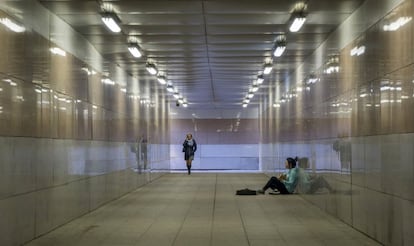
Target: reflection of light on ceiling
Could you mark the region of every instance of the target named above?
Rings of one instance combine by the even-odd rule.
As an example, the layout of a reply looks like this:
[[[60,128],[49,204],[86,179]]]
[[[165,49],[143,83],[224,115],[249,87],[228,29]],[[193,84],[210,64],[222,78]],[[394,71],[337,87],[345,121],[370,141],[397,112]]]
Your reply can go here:
[[[63,50],[57,47],[52,47],[54,48],[50,48],[50,50],[53,54],[62,56],[66,56],[66,52]]]
[[[306,84],[313,84],[321,80],[316,76],[317,75],[313,72],[311,72],[308,77],[306,81]]]
[[[3,81],[10,84],[10,86],[17,86],[17,83],[13,81],[10,79],[3,79]]]
[[[26,30],[24,26],[8,18],[0,18],[0,23],[2,24],[14,32],[21,33],[19,32],[24,32]]]
[[[363,98],[369,95],[367,93],[363,93],[359,95],[361,96],[359,97]]]
[[[50,102],[45,100],[40,100],[36,103],[41,104],[50,104]]]
[[[37,88],[36,87],[35,92],[41,94],[42,92],[42,90]]]
[[[112,85],[116,84],[115,83],[115,82],[108,78],[103,78],[105,79],[101,79],[101,82],[105,84]]]
[[[398,30],[398,29],[406,24],[411,21],[412,17],[401,17],[396,20],[397,21],[391,22],[391,23],[387,25],[387,24],[383,26],[383,30],[386,31],[394,31]]]
[[[381,86],[380,89],[382,91],[388,91],[386,90],[392,91],[396,90],[397,91],[401,91],[402,89],[402,87],[396,86],[397,87],[389,86]]]
[[[361,47],[356,46],[350,51],[350,55],[353,56],[358,56],[362,55],[365,51],[365,46],[359,46]]]
[[[54,94],[54,99],[56,99],[61,102],[71,103],[72,101],[73,100],[62,97],[59,97],[55,95]]]
[[[91,69],[90,71],[89,69],[85,67],[81,69],[84,71],[89,75],[94,75],[97,73],[95,71]]]
[[[308,84],[312,84],[317,82],[320,80],[317,78],[309,78],[307,82]]]
[[[150,100],[146,99],[141,99],[140,102],[142,104],[150,104]]]
[[[297,97],[297,94],[295,93],[291,93],[287,96],[290,98],[293,98]]]
[[[325,67],[324,72],[325,74],[338,73],[340,68],[339,67],[339,56],[337,55],[331,55],[325,65],[326,69]]]
[[[385,99],[381,99],[381,104],[390,103],[402,103],[402,100],[398,99],[400,100],[393,100]]]
[[[350,104],[343,102],[335,102],[330,105],[333,107],[347,106]]]
[[[134,99],[135,99],[135,100],[140,98],[140,96],[138,95],[130,95],[129,98]]]
[[[339,66],[336,66],[333,65],[329,66],[326,70],[325,68],[325,73],[328,74],[335,73],[339,72]]]
[[[328,112],[331,114],[349,114],[353,111],[351,110],[339,110],[341,111],[336,111]]]
[[[92,105],[93,109],[97,109],[98,107],[94,105]]]

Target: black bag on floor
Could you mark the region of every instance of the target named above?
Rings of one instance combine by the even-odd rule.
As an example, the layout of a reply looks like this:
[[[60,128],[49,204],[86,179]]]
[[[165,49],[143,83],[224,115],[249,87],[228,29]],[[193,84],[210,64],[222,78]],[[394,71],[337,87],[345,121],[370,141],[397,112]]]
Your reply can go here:
[[[247,188],[239,190],[236,191],[236,195],[254,195],[258,194],[256,192],[256,190],[251,190]]]

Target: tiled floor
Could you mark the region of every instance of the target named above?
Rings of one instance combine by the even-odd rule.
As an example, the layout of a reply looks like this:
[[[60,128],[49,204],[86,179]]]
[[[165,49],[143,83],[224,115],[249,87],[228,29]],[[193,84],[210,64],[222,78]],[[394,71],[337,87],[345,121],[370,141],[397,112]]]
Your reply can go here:
[[[304,200],[298,195],[283,196],[279,195],[235,196],[235,190],[245,188],[251,188],[255,189],[261,187],[268,178],[263,174],[197,173],[190,175],[177,173],[167,175],[129,194],[61,227],[46,235],[27,244],[31,246],[49,245],[122,246],[138,245],[165,246],[169,245],[190,246],[217,245],[234,246],[295,245],[305,246],[320,245],[333,245],[337,246],[346,245],[380,245],[369,238],[336,219],[328,215]]]

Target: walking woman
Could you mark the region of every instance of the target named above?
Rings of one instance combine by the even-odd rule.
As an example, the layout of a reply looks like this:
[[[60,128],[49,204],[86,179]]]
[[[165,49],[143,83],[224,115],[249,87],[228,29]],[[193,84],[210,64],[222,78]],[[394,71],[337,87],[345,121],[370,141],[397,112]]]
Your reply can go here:
[[[195,153],[197,149],[197,145],[195,139],[194,140],[191,133],[186,134],[186,138],[183,144],[184,159],[185,159],[188,171],[188,175],[192,174],[191,173],[191,168],[192,162],[194,158],[194,153]]]

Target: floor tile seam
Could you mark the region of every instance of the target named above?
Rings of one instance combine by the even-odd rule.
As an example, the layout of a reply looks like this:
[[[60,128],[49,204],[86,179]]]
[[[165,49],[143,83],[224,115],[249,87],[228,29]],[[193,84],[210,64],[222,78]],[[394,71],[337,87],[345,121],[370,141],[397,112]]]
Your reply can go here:
[[[188,209],[187,210],[186,214],[182,220],[181,224],[178,230],[177,231],[175,236],[173,240],[171,245],[174,246],[176,244],[177,240],[177,239],[182,231],[185,223],[189,216],[191,209],[193,203],[194,203],[196,196],[192,196],[192,200]],[[200,189],[203,184],[204,183],[198,183],[196,192],[197,191]],[[211,242],[211,238],[210,236],[210,240]],[[194,193],[197,194],[197,192]]]
[[[214,230],[214,224],[216,212],[216,204],[217,194],[217,190],[218,174],[215,174],[214,177],[214,190],[213,195],[214,193],[213,200],[213,205],[212,212],[210,216],[211,217],[210,231],[210,235],[209,246],[212,246],[213,242]]]
[[[142,238],[142,237],[146,235],[146,234],[155,226],[153,225],[160,221],[161,217],[160,215],[171,205],[169,204],[164,204],[163,208],[159,210],[156,216],[153,217],[155,217],[152,221],[147,227],[136,240],[138,243]],[[164,177],[160,177],[162,178],[157,179],[157,181],[162,182]],[[151,187],[146,187],[149,188],[148,191],[149,192],[151,191]],[[177,187],[175,185],[171,187]],[[157,199],[153,199],[154,202]],[[175,240],[177,238],[174,238],[174,242]],[[172,186],[168,186],[170,187]],[[177,234],[176,235],[177,237]]]
[[[353,231],[363,234],[357,230],[339,219],[334,217],[330,214],[326,212],[319,207],[314,204],[306,199],[302,198],[304,197],[299,196],[298,198],[302,200],[304,203],[302,206],[306,205],[304,204],[306,203],[310,205],[310,206],[315,212],[318,211],[318,215],[322,216],[324,221],[329,220],[330,222],[328,223],[332,224],[333,221],[334,223],[335,228],[336,227],[340,226],[341,227],[337,229],[333,229],[336,231],[344,226],[350,230],[355,230]],[[318,238],[318,240],[324,240],[324,238],[321,238],[321,235],[316,233],[316,232],[310,228],[309,227],[308,231],[313,234],[314,237]],[[375,242],[375,240],[371,239],[371,238],[364,234],[363,235],[372,240]],[[307,209],[305,208],[307,207],[303,208],[301,209]],[[351,237],[353,236],[349,235],[347,235]],[[301,223],[304,224],[306,223]]]
[[[236,204],[239,214],[240,219],[244,234],[245,238],[246,241],[249,246],[251,245],[251,244],[247,230],[246,225],[244,220],[238,203],[236,203]]]
[[[237,198],[235,194],[233,196],[233,200],[237,209],[238,214],[241,224],[243,231],[244,237],[248,245],[250,246],[251,244],[247,230],[247,228],[245,220],[244,221],[242,213],[241,211],[240,202]],[[236,184],[232,183],[230,185],[232,189],[230,190],[236,191],[236,189],[242,189],[240,188],[235,188],[234,185]],[[240,179],[242,177],[238,175]],[[246,187],[246,184],[245,185]]]
[[[256,196],[257,197],[252,196],[252,197],[254,200],[253,204],[256,204],[257,210],[263,211],[260,214],[260,219],[257,219],[258,217],[257,215],[254,215],[255,219],[256,219],[261,222],[259,223],[264,225],[262,226],[274,226],[274,223],[271,215],[270,217],[263,207],[263,203],[267,201],[267,202],[271,200],[268,199],[268,197]],[[250,226],[250,222],[244,222],[244,226],[244,227],[248,229]],[[238,202],[239,211],[241,212],[241,215],[243,217],[242,209],[244,208],[240,207],[240,199]],[[242,221],[244,221],[249,218],[245,215],[243,215],[247,217]],[[264,200],[260,198],[265,198],[265,200]],[[259,198],[260,199],[255,199],[255,198]],[[251,205],[248,206],[251,207]]]

